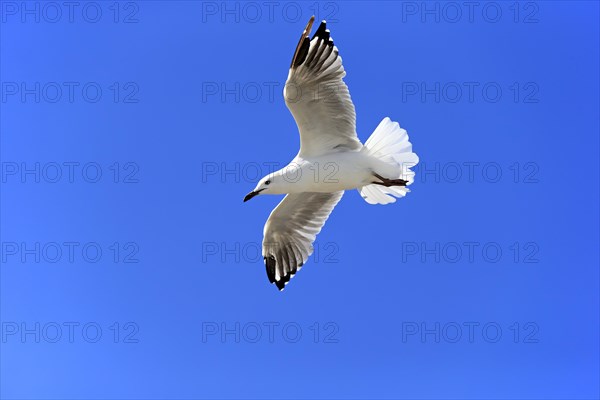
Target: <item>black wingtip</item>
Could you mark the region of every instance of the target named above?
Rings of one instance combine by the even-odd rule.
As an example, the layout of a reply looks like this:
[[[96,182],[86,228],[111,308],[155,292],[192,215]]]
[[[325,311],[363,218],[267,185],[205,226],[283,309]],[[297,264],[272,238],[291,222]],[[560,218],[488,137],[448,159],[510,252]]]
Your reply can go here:
[[[310,46],[310,41],[308,37],[305,37],[299,49],[296,57],[295,58],[293,63],[293,67],[297,67],[301,65],[305,60],[308,54],[308,53]]]
[[[274,283],[275,281],[275,272],[276,262],[275,258],[271,255],[267,256],[269,257],[264,257],[267,275],[270,282],[270,283]]]
[[[315,18],[314,14],[308,22],[302,34],[291,62],[290,68],[296,67],[302,64],[307,56],[310,45],[309,37]]]
[[[283,290],[287,282],[289,282],[292,276],[293,275],[289,273],[283,276],[282,276],[280,280],[275,283],[280,291]]]
[[[326,29],[326,22],[323,20],[319,26],[317,30],[313,36],[312,39],[317,38],[324,40],[326,42],[328,42],[330,38],[330,33],[328,29]]]
[[[270,282],[275,284],[277,288],[281,291],[285,288],[285,284],[290,281],[291,275],[283,276],[280,280],[276,280],[276,267],[277,263],[275,257],[271,255],[267,255],[269,256],[264,257],[267,275]]]

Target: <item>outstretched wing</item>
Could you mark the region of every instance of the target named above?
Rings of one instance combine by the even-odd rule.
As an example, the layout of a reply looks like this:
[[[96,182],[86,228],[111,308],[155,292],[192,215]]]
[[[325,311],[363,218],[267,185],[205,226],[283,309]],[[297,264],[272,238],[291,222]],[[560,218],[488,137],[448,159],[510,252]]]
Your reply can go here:
[[[313,15],[302,34],[292,61],[284,90],[285,101],[297,124],[300,135],[301,146],[299,156],[304,157],[312,157],[330,153],[337,150],[357,150],[363,147],[357,137],[355,123],[355,110],[347,87],[342,79],[346,74],[337,48],[330,37],[330,32],[326,28],[326,22],[322,21],[313,38],[308,38],[314,21]]]
[[[271,213],[265,225],[262,252],[265,262],[267,274],[271,283],[275,283],[281,291],[285,285],[306,261],[313,251],[313,242],[335,206],[341,198],[344,192],[340,191],[332,193],[310,193],[288,194]]]

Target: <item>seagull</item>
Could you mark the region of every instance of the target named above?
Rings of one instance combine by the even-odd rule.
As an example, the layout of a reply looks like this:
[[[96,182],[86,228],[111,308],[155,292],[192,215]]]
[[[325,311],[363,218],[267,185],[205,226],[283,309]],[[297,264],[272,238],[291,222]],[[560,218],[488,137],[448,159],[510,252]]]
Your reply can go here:
[[[294,118],[300,135],[300,150],[294,159],[285,167],[262,178],[253,190],[245,196],[244,202],[263,194],[287,194],[271,213],[264,227],[262,250],[268,279],[281,291],[307,260],[313,251],[313,243],[334,208],[346,190],[357,189],[368,204],[389,204],[406,195],[409,186],[414,180],[414,173],[410,168],[418,163],[418,156],[414,153],[406,131],[387,117],[382,120],[364,145],[357,138],[355,108],[344,80],[345,72],[341,58],[326,26],[326,21],[322,21],[312,38],[309,37],[316,17],[312,16],[302,34],[293,56],[283,94],[287,106]]]

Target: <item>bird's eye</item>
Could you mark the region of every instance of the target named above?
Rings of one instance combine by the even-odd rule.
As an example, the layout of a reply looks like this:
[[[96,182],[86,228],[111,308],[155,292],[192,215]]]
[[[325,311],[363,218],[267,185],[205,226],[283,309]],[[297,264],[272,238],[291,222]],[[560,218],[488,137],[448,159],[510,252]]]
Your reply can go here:
[[[268,180],[265,182],[265,185],[269,185],[271,182],[272,181]]]

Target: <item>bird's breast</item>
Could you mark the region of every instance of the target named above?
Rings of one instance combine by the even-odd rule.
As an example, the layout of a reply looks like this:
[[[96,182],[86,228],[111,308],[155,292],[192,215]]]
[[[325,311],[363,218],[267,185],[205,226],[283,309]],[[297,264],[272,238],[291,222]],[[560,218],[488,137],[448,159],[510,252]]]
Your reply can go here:
[[[284,174],[284,179],[291,183],[293,192],[334,192],[342,190],[349,190],[364,186],[372,178],[368,160],[362,152],[345,152],[327,155],[309,159],[295,160],[296,164]],[[293,161],[288,167],[294,165]]]

